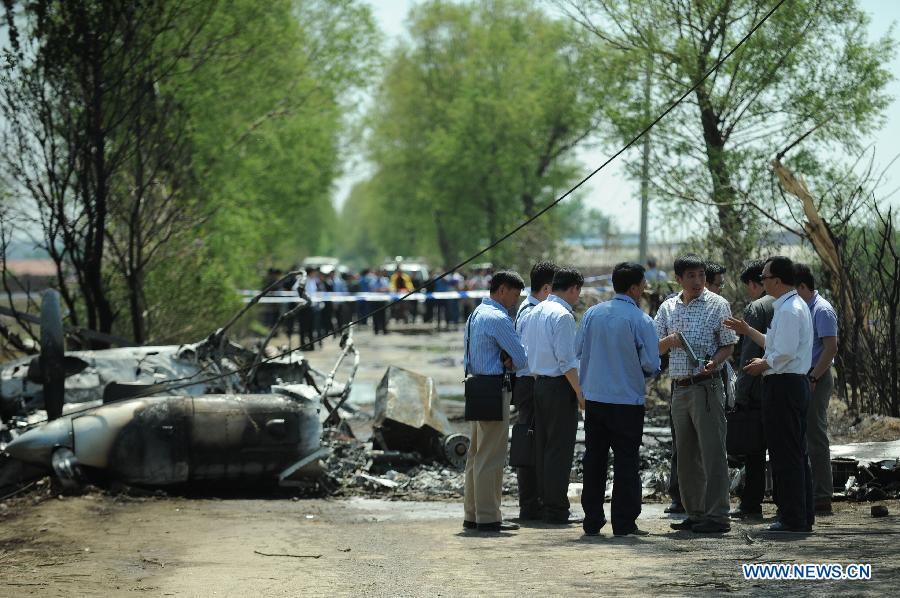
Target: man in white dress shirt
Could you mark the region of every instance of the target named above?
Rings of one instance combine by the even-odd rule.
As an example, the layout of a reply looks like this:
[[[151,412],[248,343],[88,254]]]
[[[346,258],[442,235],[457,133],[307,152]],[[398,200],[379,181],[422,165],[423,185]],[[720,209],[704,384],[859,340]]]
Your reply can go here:
[[[764,357],[751,360],[743,369],[749,375],[764,375],[762,406],[766,440],[772,465],[776,499],[781,518],[768,529],[780,532],[810,532],[814,521],[812,478],[806,443],[807,416],[810,400],[810,388],[807,374],[812,357],[813,329],[809,308],[796,291],[794,265],[788,257],[776,256],[766,260],[761,278],[767,294],[775,298],[773,319],[768,332],[764,335],[740,320],[728,320],[726,326],[746,335],[765,348]]]
[[[584,410],[584,400],[579,384],[575,348],[576,324],[573,311],[578,302],[584,281],[583,276],[573,268],[559,268],[554,275],[551,294],[530,311],[522,331],[522,342],[528,349],[528,369],[536,378],[534,388],[534,423],[535,463],[538,491],[542,507],[542,518],[546,523],[563,525],[582,522],[582,518],[572,517],[567,492],[574,451],[579,409]]]

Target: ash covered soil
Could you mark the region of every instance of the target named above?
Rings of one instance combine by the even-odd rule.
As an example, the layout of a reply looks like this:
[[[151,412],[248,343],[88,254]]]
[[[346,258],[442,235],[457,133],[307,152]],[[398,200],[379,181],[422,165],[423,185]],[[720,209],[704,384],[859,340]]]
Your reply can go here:
[[[350,595],[421,596],[618,594],[709,595],[722,593],[780,595],[835,593],[885,595],[900,583],[900,500],[883,501],[891,515],[876,519],[870,517],[871,503],[835,502],[835,515],[818,519],[814,535],[774,535],[764,531],[774,515],[774,504],[765,504],[766,521],[733,524],[732,531],[721,537],[704,537],[668,529],[675,518],[664,514],[660,493],[647,495],[639,525],[652,534],[644,538],[614,538],[608,526],[595,538],[584,537],[579,526],[564,528],[534,525],[506,535],[462,532],[461,476],[447,467],[430,467],[412,476],[389,474],[399,485],[390,489],[363,479],[329,498],[306,498],[262,491],[219,497],[127,496],[92,490],[80,496],[57,497],[46,480],[21,495],[0,502],[0,596],[237,595],[285,596]],[[399,365],[434,378],[445,399],[461,389],[462,333],[414,334],[425,330],[412,328],[406,333],[375,337],[364,330],[355,336],[363,358],[352,402],[362,412],[349,420],[358,438],[366,439],[372,430],[365,413],[387,365]],[[747,563],[871,563],[874,577],[869,581],[744,581],[740,564]],[[328,370],[338,349],[336,343],[326,343],[323,349],[307,354],[314,366]],[[505,516],[516,516],[515,477],[506,475]],[[834,420],[846,440],[860,440],[857,433],[835,411]],[[661,426],[659,404],[650,407],[647,426]],[[451,400],[443,402],[452,421],[461,412],[461,404]],[[653,472],[644,487],[650,493],[666,472]],[[885,423],[865,421],[855,427],[883,429]],[[664,450],[664,441],[650,452]],[[576,498],[572,510],[580,512]]]

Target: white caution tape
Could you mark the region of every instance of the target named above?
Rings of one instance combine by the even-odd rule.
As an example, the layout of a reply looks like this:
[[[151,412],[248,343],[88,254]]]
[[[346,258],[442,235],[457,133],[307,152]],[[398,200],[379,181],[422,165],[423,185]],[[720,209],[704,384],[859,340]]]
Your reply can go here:
[[[416,292],[404,298],[405,293],[387,292],[360,292],[356,293],[344,292],[322,292],[313,294],[310,298],[313,303],[326,302],[393,302],[402,298],[407,301],[415,301],[422,302],[429,300],[466,299],[468,298],[479,299],[490,296],[489,290],[473,290],[469,291]],[[259,300],[260,303],[295,303],[299,300],[295,291],[271,291]],[[260,292],[252,290],[240,290],[239,293],[246,304]],[[599,292],[608,292],[613,289],[604,287],[593,289]],[[526,297],[527,293],[523,291],[522,295]]]

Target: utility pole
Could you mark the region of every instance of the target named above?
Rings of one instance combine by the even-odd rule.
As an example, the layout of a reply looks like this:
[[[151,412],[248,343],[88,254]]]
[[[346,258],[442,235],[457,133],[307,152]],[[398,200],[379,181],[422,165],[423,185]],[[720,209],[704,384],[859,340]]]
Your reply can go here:
[[[639,256],[639,264],[646,265],[648,249],[648,221],[649,199],[649,173],[650,151],[650,132],[648,131],[644,136],[643,140],[641,178],[640,187],[641,201]],[[645,75],[644,90],[644,110],[645,118],[649,118],[651,105],[651,86],[652,58],[649,58]]]

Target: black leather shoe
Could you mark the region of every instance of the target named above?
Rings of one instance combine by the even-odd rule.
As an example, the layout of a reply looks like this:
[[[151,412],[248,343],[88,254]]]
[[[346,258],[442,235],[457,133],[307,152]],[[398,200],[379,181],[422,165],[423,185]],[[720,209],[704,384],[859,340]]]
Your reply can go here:
[[[761,508],[747,508],[742,505],[736,508],[729,513],[730,517],[739,519],[750,518],[762,518],[762,512]]]
[[[676,501],[672,501],[672,503],[667,507],[664,510],[665,513],[678,514],[686,513],[682,503]]]
[[[732,529],[729,523],[720,523],[708,520],[698,523],[691,528],[694,533],[727,533]]]
[[[509,531],[514,531],[520,528],[518,524],[506,521],[499,521],[501,522],[483,523],[476,524],[478,531],[494,532]]]
[[[606,525],[607,521],[605,518],[601,520],[600,519],[599,524],[595,524],[591,521],[590,525],[586,519],[583,524],[583,528],[585,535],[590,536],[594,536],[598,535],[600,530]]]
[[[475,521],[464,520],[463,523],[463,528],[466,529],[476,529],[477,525]]]
[[[681,531],[692,531],[694,525],[701,523],[699,521],[688,518],[680,522],[670,524],[670,528],[674,530]]]
[[[777,521],[768,527],[768,531],[774,532],[799,533],[808,533],[812,532],[812,526],[798,527],[793,526],[789,526],[780,521]]]
[[[636,525],[632,530],[626,532],[618,531],[613,532],[615,537],[621,537],[630,535],[639,536],[645,536],[649,535],[649,531],[639,529]]]

